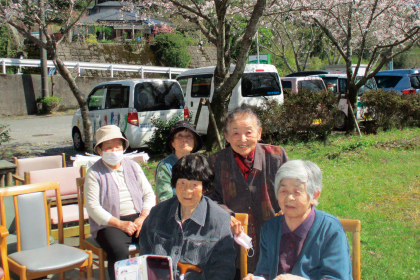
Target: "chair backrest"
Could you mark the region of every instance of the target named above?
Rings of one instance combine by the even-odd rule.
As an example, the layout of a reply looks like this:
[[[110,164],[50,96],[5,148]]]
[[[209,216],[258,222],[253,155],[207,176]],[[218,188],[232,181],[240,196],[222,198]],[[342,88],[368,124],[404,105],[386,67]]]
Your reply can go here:
[[[79,244],[81,244],[85,237],[85,233],[84,222],[85,221],[84,214],[84,210],[83,208],[85,204],[84,195],[84,188],[85,178],[83,177],[79,177],[81,178],[76,178],[77,192],[78,197],[79,217]]]
[[[49,216],[46,191],[54,191],[57,198],[57,208],[59,220],[58,226],[59,236],[59,242],[62,244],[64,240],[63,231],[62,209],[59,182],[56,181],[52,182],[48,182],[4,188],[0,188],[0,209],[2,226],[6,225],[6,218],[4,197],[13,197],[15,214],[17,242],[17,251],[28,250],[43,247],[49,245]]]
[[[353,280],[360,280],[361,278],[361,258],[360,239],[361,225],[361,221],[357,220],[339,219],[342,225],[344,230],[347,232],[351,232],[352,234],[352,272]]]
[[[248,254],[247,250],[243,247],[241,245],[240,250],[240,265],[241,275],[241,279],[245,278],[248,272],[247,267],[247,262]],[[235,216],[236,219],[240,221],[244,229],[244,233],[247,234],[248,234],[248,214],[238,213],[236,213]]]
[[[39,157],[29,158],[20,159],[14,158],[14,162],[17,166],[16,173],[19,176],[23,178],[24,176],[24,172],[39,170],[58,168],[66,167],[65,156],[64,152],[60,155],[52,156]]]
[[[77,198],[77,192],[76,179],[82,176],[82,167],[68,167],[66,168],[57,168],[44,170],[40,170],[25,172],[25,184],[29,184],[45,182],[52,181],[60,181],[60,192],[63,199],[73,198]],[[48,197],[55,197],[54,191],[48,191],[47,194]]]

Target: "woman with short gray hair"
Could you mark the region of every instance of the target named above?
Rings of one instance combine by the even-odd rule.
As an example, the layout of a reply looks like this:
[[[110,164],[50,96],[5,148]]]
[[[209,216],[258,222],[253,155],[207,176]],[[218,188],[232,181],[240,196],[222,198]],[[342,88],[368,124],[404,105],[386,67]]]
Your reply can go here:
[[[289,162],[277,171],[275,178],[275,189],[276,197],[278,197],[280,184],[281,180],[287,178],[292,179],[296,179],[300,181],[305,184],[306,191],[308,194],[310,199],[312,200],[315,193],[322,191],[322,173],[319,167],[314,163],[310,161],[294,160]],[[314,205],[318,205],[318,201],[316,201]]]
[[[266,222],[261,229],[260,248],[260,256],[256,271],[252,274],[247,275],[243,280],[256,280],[258,275],[264,279],[285,280],[314,279],[314,280],[335,279],[348,280],[352,279],[349,247],[346,235],[339,220],[330,214],[315,209],[322,190],[322,172],[316,164],[309,161],[293,160],[282,165],[276,173],[275,182],[275,187],[278,203],[284,215],[275,217]]]

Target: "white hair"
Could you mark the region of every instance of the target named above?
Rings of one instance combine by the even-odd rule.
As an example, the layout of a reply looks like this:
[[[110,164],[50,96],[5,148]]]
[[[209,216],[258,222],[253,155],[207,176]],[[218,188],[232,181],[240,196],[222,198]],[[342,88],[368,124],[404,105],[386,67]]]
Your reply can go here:
[[[275,177],[275,193],[278,198],[278,192],[281,181],[286,178],[289,179],[295,179],[301,181],[305,186],[306,191],[312,201],[315,193],[322,191],[322,173],[319,167],[314,163],[310,161],[292,160],[282,165],[278,170]],[[317,205],[318,201],[314,204]]]

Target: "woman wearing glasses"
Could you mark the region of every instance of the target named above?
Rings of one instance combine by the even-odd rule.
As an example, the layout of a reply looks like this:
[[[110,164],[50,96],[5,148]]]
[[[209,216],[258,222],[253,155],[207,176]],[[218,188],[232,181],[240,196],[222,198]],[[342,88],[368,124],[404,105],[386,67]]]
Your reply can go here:
[[[158,196],[158,202],[164,201],[174,196],[176,191],[171,187],[172,168],[178,161],[182,157],[196,152],[200,150],[203,144],[200,136],[191,123],[187,121],[178,121],[171,130],[166,143],[166,148],[171,154],[160,162],[157,167],[156,172],[155,180],[157,196]]]

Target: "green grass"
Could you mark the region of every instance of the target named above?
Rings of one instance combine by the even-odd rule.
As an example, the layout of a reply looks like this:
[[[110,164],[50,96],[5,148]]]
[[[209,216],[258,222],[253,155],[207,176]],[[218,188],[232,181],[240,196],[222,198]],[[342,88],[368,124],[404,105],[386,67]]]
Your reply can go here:
[[[362,279],[420,279],[420,181],[419,177],[420,167],[420,129],[408,129],[406,130],[396,130],[362,137],[342,135],[338,134],[330,137],[327,143],[318,142],[284,145],[290,159],[297,159],[310,160],[318,164],[323,172],[323,181],[324,187],[317,208],[341,218],[362,220],[361,240],[362,262]],[[158,161],[153,159],[148,163],[142,165],[148,178],[153,180],[153,172]]]

